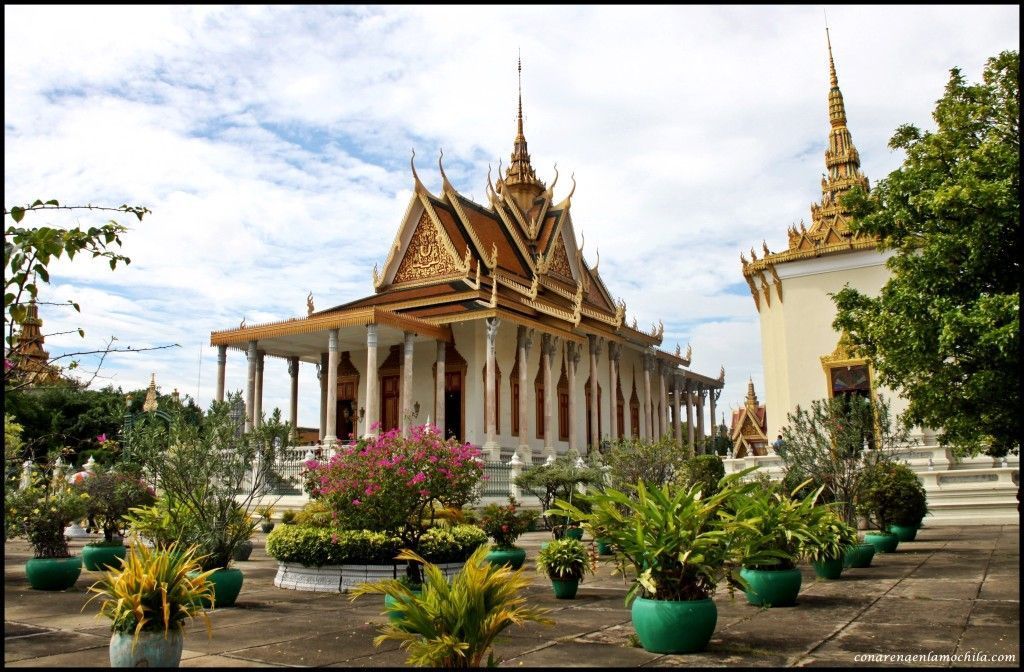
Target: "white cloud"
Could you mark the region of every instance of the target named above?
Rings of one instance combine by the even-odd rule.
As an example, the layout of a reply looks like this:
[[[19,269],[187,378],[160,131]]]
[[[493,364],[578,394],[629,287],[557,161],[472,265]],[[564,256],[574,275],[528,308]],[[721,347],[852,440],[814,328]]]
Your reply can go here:
[[[110,359],[104,369],[126,388],[144,386],[155,369],[163,388],[195,394],[202,351],[201,404],[212,396],[216,353],[206,345],[211,330],[303,313],[306,292],[312,291],[320,308],[369,294],[371,266],[383,261],[410,195],[409,147],[416,146],[419,171],[428,187],[437,191],[436,150],[444,148],[449,175],[460,190],[482,201],[486,169],[511,152],[516,98],[515,54],[522,49],[526,133],[538,175],[549,181],[558,161],[560,197],[576,172],[573,219],[586,236],[588,260],[600,247],[602,276],[643,325],[663,318],[668,341],[693,342],[696,370],[713,375],[728,370],[721,408],[741,402],[749,375],[762,390],[756,310],[742,288],[738,254],[765,240],[772,249],[784,247],[786,226],[809,216],[808,205],[818,197],[827,129],[827,63],[820,11],[813,7],[331,7],[5,7],[5,199],[10,205],[47,197],[75,203],[144,204],[154,211],[123,238],[132,264],[112,272],[98,261],[80,259],[54,267],[52,298],[80,300],[83,314],[43,307],[48,332],[83,326],[93,348],[108,334],[137,346],[177,342],[182,348]],[[834,56],[852,130],[867,176],[877,182],[903,159],[885,146],[893,130],[904,121],[925,126],[953,66],[975,81],[986,58],[1019,45],[1019,8],[1010,6],[830,7]],[[318,424],[316,381],[309,366],[300,383],[302,424]],[[277,362],[265,385],[266,405],[287,408],[287,376]],[[235,354],[227,387],[240,387],[244,364]],[[49,340],[51,350],[82,345],[76,336]],[[69,222],[50,212],[44,221]],[[78,214],[83,223],[106,219]]]

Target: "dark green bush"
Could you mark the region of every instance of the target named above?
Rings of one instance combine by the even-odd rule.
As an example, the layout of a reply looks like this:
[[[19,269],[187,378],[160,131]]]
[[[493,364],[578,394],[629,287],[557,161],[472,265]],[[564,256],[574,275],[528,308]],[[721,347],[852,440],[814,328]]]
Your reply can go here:
[[[716,494],[719,488],[719,482],[725,475],[724,463],[719,455],[699,455],[686,460],[681,476],[683,485],[690,486],[697,483],[701,484],[702,497],[706,498]]]
[[[905,465],[891,462],[880,462],[865,469],[856,501],[858,513],[868,518],[870,524],[885,532],[890,524],[911,525],[919,523],[927,511],[926,496],[923,484],[911,468]]]
[[[353,564],[391,564],[401,548],[399,537],[367,530],[345,530],[297,525],[277,526],[268,536],[266,547],[267,554],[281,562],[301,563],[306,566]],[[420,540],[420,554],[429,561],[437,563],[462,561],[471,555],[476,547],[486,542],[487,538],[483,531],[473,526],[461,525],[449,528],[432,528],[423,534]]]

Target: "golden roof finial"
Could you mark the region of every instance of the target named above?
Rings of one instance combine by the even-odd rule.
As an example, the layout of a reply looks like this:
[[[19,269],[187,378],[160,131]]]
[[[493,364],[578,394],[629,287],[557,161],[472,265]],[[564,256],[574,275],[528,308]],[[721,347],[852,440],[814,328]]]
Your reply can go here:
[[[307,298],[307,316],[310,316],[315,310],[312,291],[309,291]]]
[[[543,184],[537,179],[535,171],[530,162],[523,126],[521,74],[521,58],[517,58],[518,96],[517,132],[514,141],[514,147],[510,164],[505,174],[504,181],[507,186],[523,185],[528,188],[523,192],[529,197],[523,199],[519,206],[528,205],[539,192],[543,190]],[[523,207],[525,212],[529,207]]]
[[[416,149],[412,148],[411,153],[410,164],[414,179],[414,191],[425,191],[425,188],[420,180],[420,179],[416,170],[414,161],[415,157],[415,150]]]
[[[143,406],[143,411],[149,413],[154,412],[158,408],[155,383],[155,373],[151,373],[151,380],[147,389],[147,392]]]
[[[517,129],[517,141],[521,139],[525,140],[523,132],[522,92],[521,81],[521,51],[517,49],[517,69],[518,91],[518,106]]]
[[[442,178],[442,193],[446,190],[450,190],[455,191],[448,179],[444,171],[443,164],[443,148],[440,148],[439,160],[438,161],[439,168]]]

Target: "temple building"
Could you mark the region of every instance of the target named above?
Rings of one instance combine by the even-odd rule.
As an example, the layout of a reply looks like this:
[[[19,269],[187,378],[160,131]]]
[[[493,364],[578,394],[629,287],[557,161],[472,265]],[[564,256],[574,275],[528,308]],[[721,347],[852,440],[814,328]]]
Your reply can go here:
[[[838,200],[855,185],[867,191],[870,183],[860,169],[860,158],[849,131],[843,96],[840,90],[829,38],[828,43],[830,87],[828,101],[830,132],[825,157],[827,173],[821,180],[822,201],[811,205],[811,225],[807,228],[803,222],[788,229],[788,249],[773,253],[763,241],[761,259],[752,247],[749,260],[741,253],[742,272],[759,313],[763,359],[768,438],[778,435],[797,405],[808,409],[812,400],[850,394],[875,397],[882,390],[897,414],[906,408],[905,401],[877,384],[868,360],[851,356],[846,338],[831,327],[837,310],[828,294],[838,292],[847,284],[867,295],[877,296],[891,275],[884,262],[894,253],[878,251],[875,237],[853,234],[849,228],[850,214]]]
[[[769,449],[770,442],[766,433],[767,423],[765,405],[758,402],[752,379],[748,383],[747,395],[743,406],[733,412],[731,422],[730,437],[733,443],[733,458],[743,458],[747,456],[761,456],[766,455]]]
[[[305,317],[211,332],[211,344],[218,347],[217,400],[223,400],[227,351],[243,351],[247,356],[246,427],[261,417],[263,363],[266,356],[286,358],[291,379],[291,423],[297,425],[298,366],[317,365],[320,384],[320,438],[324,444],[430,421],[447,435],[481,446],[491,461],[512,455],[527,463],[575,449],[584,455],[604,440],[632,436],[654,439],[666,435],[701,446],[706,417],[711,419],[724,382],[724,368],[715,378],[690,370],[691,352],[662,350],[663,324],[646,331],[626,322],[626,303],[613,297],[599,273],[600,255],[592,266],[584,258],[570,212],[575,183],[563,199],[555,201],[557,170],[550,186],[539,179],[531,162],[524,133],[521,90],[511,163],[493,182],[488,171],[485,205],[459,194],[445,176],[442,158],[437,161],[443,183],[439,195],[425,189],[411,160],[413,193],[383,266],[373,269],[373,295],[317,311],[310,296]],[[690,430],[681,436],[683,416]]]
[[[28,303],[26,315],[19,331],[14,334],[12,346],[8,349],[5,359],[11,362],[11,369],[5,373],[8,379],[28,386],[54,382],[60,379],[60,368],[49,363],[50,356],[45,347],[45,338],[41,331],[43,322],[38,313],[38,306],[34,298]]]

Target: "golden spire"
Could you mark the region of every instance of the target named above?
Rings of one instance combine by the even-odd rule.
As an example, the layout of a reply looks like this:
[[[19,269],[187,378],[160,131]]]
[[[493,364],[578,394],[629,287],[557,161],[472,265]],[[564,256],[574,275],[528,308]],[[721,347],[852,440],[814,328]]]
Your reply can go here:
[[[753,410],[757,408],[759,404],[754,388],[752,378],[748,380],[748,388],[745,402],[747,407]]]
[[[155,382],[155,372],[151,376],[151,380],[147,389],[147,392],[143,406],[143,411],[149,413],[156,411],[158,406]]]
[[[514,147],[511,157],[511,162],[505,173],[502,187],[507,187],[524,213],[529,211],[533,200],[537,196],[545,189],[543,183],[537,179],[535,171],[531,164],[523,128],[522,94],[521,87],[521,58],[517,62],[519,83],[518,97],[517,131],[514,142]]]

